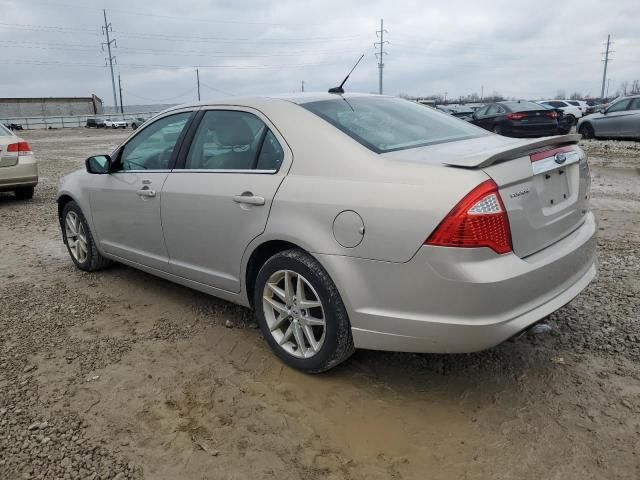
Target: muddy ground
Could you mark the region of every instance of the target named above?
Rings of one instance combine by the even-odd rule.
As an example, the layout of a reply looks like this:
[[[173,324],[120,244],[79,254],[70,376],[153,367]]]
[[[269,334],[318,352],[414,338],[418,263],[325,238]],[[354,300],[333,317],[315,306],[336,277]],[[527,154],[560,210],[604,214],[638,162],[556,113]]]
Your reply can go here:
[[[56,216],[55,191],[59,176],[82,166],[86,155],[110,151],[127,133],[121,131],[67,130],[23,132],[40,161],[41,182],[32,201],[18,201],[10,194],[0,194],[0,478],[308,479],[640,479],[640,142],[590,141],[582,144],[591,156],[593,205],[599,218],[599,277],[578,298],[551,316],[552,334],[526,337],[481,353],[466,355],[417,355],[360,351],[342,366],[319,376],[307,376],[285,367],[274,357],[256,329],[247,310],[120,265],[89,275],[74,268],[62,243]]]

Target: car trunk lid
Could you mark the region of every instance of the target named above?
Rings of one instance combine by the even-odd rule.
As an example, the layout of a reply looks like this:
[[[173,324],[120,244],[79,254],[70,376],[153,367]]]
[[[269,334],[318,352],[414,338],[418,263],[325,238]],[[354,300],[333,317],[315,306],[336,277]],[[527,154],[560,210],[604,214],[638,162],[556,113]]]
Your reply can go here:
[[[449,165],[463,166],[467,168],[480,168],[496,182],[509,219],[514,253],[523,258],[547,247],[568,235],[582,224],[588,209],[589,184],[590,180],[586,154],[576,145],[577,139],[575,134],[521,142],[521,145],[512,147],[483,159],[479,157],[447,161]]]

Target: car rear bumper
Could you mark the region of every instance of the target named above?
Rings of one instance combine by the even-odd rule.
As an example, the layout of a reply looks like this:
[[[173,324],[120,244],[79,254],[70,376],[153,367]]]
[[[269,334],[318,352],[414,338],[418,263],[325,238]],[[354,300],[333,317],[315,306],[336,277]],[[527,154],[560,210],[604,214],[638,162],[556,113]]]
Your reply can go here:
[[[22,187],[36,186],[38,182],[38,173],[37,162],[33,156],[27,156],[25,157],[20,157],[17,165],[5,167],[0,167],[0,191],[7,191]]]
[[[513,254],[497,255],[489,249],[463,249],[423,246],[410,262],[401,264],[327,255],[316,255],[338,285],[350,317],[354,341],[357,348],[411,352],[456,353],[472,352],[492,347],[515,335],[569,302],[585,288],[596,275],[595,256],[596,220],[590,212],[581,227],[553,245],[524,259]]]

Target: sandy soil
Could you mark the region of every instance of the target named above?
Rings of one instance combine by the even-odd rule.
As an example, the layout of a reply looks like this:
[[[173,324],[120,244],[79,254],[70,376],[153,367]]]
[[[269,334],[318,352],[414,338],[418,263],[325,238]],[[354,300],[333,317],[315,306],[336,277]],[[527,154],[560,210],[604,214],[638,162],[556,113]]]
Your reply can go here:
[[[249,311],[120,265],[91,275],[75,270],[62,243],[56,217],[55,190],[60,176],[81,166],[86,155],[107,152],[124,138],[126,132],[71,130],[23,132],[41,162],[41,182],[32,201],[18,202],[10,193],[0,195],[0,478],[301,479],[640,479],[640,144],[631,142],[583,142],[591,156],[593,205],[600,219],[600,273],[598,279],[574,301],[551,316],[552,334],[525,337],[473,355],[411,355],[361,351],[335,371],[309,377],[286,368],[273,356],[254,325]]]

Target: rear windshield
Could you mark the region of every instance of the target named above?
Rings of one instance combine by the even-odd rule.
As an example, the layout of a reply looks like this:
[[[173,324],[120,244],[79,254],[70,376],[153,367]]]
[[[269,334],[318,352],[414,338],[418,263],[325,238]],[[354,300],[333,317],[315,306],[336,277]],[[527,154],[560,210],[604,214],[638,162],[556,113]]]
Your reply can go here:
[[[7,128],[4,125],[0,124],[0,136],[13,136],[13,133]]]
[[[539,110],[543,110],[543,107],[539,104],[533,102],[527,101],[521,101],[519,102],[503,102],[502,104],[514,112],[530,111]]]
[[[449,142],[484,136],[486,133],[464,121],[407,100],[382,97],[361,97],[349,98],[337,97],[336,99],[319,101],[301,104],[302,107],[319,116],[366,147],[375,152],[380,153],[413,148],[439,143]]]

